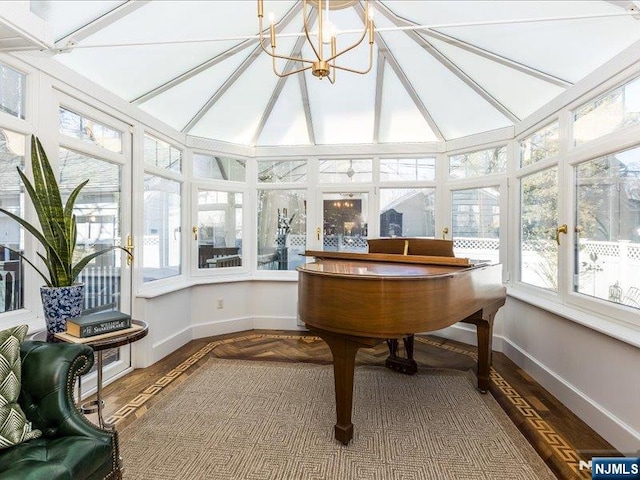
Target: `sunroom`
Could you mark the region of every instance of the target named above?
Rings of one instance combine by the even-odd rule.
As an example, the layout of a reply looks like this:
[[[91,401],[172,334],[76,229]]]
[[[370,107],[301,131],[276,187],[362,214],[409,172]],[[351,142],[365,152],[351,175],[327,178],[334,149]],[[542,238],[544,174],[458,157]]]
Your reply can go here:
[[[128,246],[134,254],[130,265],[123,251],[97,258],[80,276],[87,286],[84,311],[120,310],[149,324],[148,337],[115,353],[104,368],[108,382],[155,363],[194,339],[254,329],[304,331],[297,315],[297,267],[314,259],[301,255],[307,250],[367,252],[367,238],[422,237],[453,240],[455,256],[500,262],[508,300],[497,316],[492,348],[503,353],[616,448],[629,454],[640,449],[640,160],[640,17],[634,1],[360,1],[329,5],[319,18],[330,18],[339,49],[358,42],[370,21],[376,28],[357,47],[337,57],[336,77],[317,78],[307,71],[295,73],[297,61],[271,57],[273,43],[282,57],[313,58],[319,13],[312,3],[266,0],[262,40],[255,1],[45,1],[5,1],[0,6],[0,206],[28,219],[36,218],[15,169],[30,171],[30,136],[37,135],[49,155],[65,192],[87,178],[91,180],[77,201],[78,251],[91,252],[110,245]],[[0,253],[0,326],[27,324],[33,332],[44,329],[37,274],[8,250]],[[0,243],[36,257],[35,241],[6,217],[0,215]],[[459,324],[434,334],[474,345],[475,329]],[[303,35],[305,17],[313,35]]]

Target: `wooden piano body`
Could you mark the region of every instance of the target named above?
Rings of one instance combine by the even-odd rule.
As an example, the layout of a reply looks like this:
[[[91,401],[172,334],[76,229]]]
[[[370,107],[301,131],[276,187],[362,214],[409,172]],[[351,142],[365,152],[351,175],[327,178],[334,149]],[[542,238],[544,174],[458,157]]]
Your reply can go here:
[[[484,392],[488,391],[493,321],[499,308],[505,303],[506,291],[502,285],[500,265],[471,265],[467,260],[444,255],[409,255],[412,240],[422,244],[412,251],[453,253],[451,242],[433,240],[436,250],[428,250],[424,243],[427,239],[388,239],[394,252],[401,248],[402,254],[379,253],[384,241],[370,241],[375,252],[368,254],[310,251],[306,254],[316,257],[316,262],[299,266],[298,309],[300,318],[310,330],[322,338],[331,348],[334,364],[337,418],[335,438],[347,445],[353,436],[351,417],[355,356],[359,348],[373,346],[387,339],[401,339],[416,333],[438,330],[462,321],[476,325],[478,340],[478,388]]]

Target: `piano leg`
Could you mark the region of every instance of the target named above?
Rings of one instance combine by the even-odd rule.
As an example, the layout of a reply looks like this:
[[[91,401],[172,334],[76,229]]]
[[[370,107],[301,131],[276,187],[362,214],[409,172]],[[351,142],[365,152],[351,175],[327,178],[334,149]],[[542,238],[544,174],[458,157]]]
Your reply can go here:
[[[413,334],[403,338],[404,345],[406,354],[406,358],[398,356],[398,339],[388,339],[387,343],[390,355],[385,362],[386,367],[404,374],[412,375],[417,373],[417,364],[413,358],[414,336]]]
[[[503,299],[466,318],[463,322],[476,325],[477,331],[478,359],[477,371],[478,383],[478,388],[480,392],[485,394],[489,391],[490,379],[490,370],[492,358],[492,345],[493,325],[495,316],[499,308],[505,303]]]
[[[309,328],[314,334],[322,338],[330,347],[333,358],[337,421],[334,430],[335,438],[346,446],[353,437],[353,425],[351,421],[353,398],[353,392],[355,359],[358,349],[362,347],[372,347],[379,343],[381,339],[365,338],[342,335],[336,335],[325,331]]]

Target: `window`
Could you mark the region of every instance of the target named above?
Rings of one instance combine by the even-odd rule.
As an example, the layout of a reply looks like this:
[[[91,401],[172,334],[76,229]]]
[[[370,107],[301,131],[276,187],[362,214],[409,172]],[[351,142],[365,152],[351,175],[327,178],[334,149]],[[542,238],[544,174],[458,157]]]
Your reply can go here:
[[[494,148],[477,151],[453,156],[449,157],[449,178],[456,179],[475,177],[497,173],[502,173],[506,171],[507,157],[507,151],[506,146],[500,146]]]
[[[242,193],[205,189],[199,189],[197,194],[198,202],[197,222],[198,234],[198,268],[216,268],[237,267],[242,265],[242,215],[243,197]]]
[[[24,284],[23,280],[24,276],[23,262],[16,253],[1,247],[5,246],[19,252],[24,252],[24,235],[19,225],[0,212],[0,313],[23,308]],[[24,168],[24,161],[26,140],[25,136],[5,129],[0,129],[0,206],[10,212],[20,216],[24,215],[24,188],[17,172],[16,167]]]
[[[403,236],[408,237],[416,236],[425,237],[434,237],[435,227],[435,188],[380,188],[380,237],[387,237]]]
[[[246,162],[242,160],[194,153],[193,156],[193,172],[196,177],[211,179],[235,181],[244,182],[246,178]]]
[[[537,131],[528,137],[520,141],[521,157],[521,167],[528,166],[548,158],[557,157],[559,150],[559,125],[557,121],[552,124]]]
[[[368,248],[367,238],[368,234],[368,193],[360,192],[346,192],[334,193],[324,192],[323,197],[323,251],[341,251],[366,252]]]
[[[633,149],[587,161],[575,166],[576,229],[574,290],[583,294],[640,309],[640,146]]]
[[[74,210],[77,223],[77,241],[75,253],[75,261],[91,253],[116,245],[122,245],[121,232],[121,200],[122,166],[99,159],[86,156],[68,149],[60,148],[60,190],[65,199],[76,186],[86,179],[90,179],[77,198]],[[85,283],[85,313],[109,310],[120,310],[121,250],[114,250],[96,258],[84,268],[78,280]]]
[[[302,190],[274,190],[258,190],[257,221],[258,230],[257,235],[257,270],[294,270],[299,265],[303,264],[306,260],[301,255],[306,249],[306,192]]]
[[[370,159],[361,159],[357,160],[320,160],[319,171],[319,183],[330,183],[371,182],[373,178],[372,174],[373,168],[373,161]]]
[[[25,111],[26,79],[25,75],[5,65],[0,64],[0,111],[21,119],[25,119]]]
[[[557,292],[557,278],[558,266],[557,245],[555,241],[555,234],[558,222],[557,202],[558,192],[558,167],[553,167],[521,178],[521,220],[520,229],[521,241],[520,280],[525,283]]]
[[[146,174],[144,178],[144,213],[143,230],[144,234],[143,243],[143,263],[144,281],[146,282],[181,274],[180,261],[181,237],[181,207],[180,182],[163,178],[155,175]]]
[[[380,159],[380,181],[431,181],[435,180],[435,167],[436,159],[432,157],[430,158],[394,159]]]
[[[488,187],[484,188],[459,190],[452,192],[451,202],[452,220],[452,237],[454,241],[454,251],[456,256],[499,263],[500,204],[500,192],[498,187]]]
[[[286,160],[284,161],[258,161],[258,183],[293,183],[306,182],[307,178],[307,160]]]
[[[146,164],[151,165],[175,172],[181,172],[182,168],[182,152],[172,145],[148,135],[145,135],[144,140],[144,161]]]
[[[620,129],[640,123],[640,78],[637,78],[607,93],[575,110],[573,117],[574,123],[573,127],[574,145],[579,145],[588,141],[593,140]]]
[[[60,108],[59,113],[59,126],[60,133],[69,137],[76,138],[86,142],[94,144],[116,153],[122,153],[122,132],[80,115],[64,108]]]

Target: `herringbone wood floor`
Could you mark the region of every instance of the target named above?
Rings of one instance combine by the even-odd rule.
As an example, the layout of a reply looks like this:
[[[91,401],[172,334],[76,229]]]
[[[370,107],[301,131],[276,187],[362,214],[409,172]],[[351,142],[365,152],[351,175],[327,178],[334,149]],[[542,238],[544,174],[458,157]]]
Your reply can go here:
[[[330,352],[324,341],[303,332],[292,332],[255,330],[195,340],[148,368],[136,370],[104,388],[105,417],[117,421],[117,428],[122,428],[143,414],[168,392],[180,387],[180,383],[199,368],[207,356],[267,361],[308,362],[331,364]],[[612,456],[617,453],[614,448],[592,430],[504,355],[494,351],[491,392],[517,426],[559,478],[591,478],[590,473],[580,471],[577,464],[580,459],[589,460],[595,451],[601,456]],[[420,368],[441,367],[475,371],[474,347],[431,336],[416,337],[414,356]],[[372,349],[360,349],[357,358],[357,364],[383,365],[387,355],[386,345],[382,344]]]

